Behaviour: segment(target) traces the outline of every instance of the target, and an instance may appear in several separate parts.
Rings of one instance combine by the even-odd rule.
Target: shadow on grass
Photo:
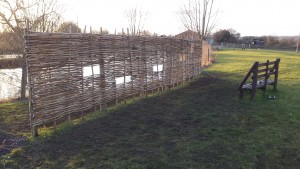
[[[0,105],[0,157],[5,154],[9,153],[12,149],[19,147],[26,141],[26,138],[21,134],[24,132],[28,132],[29,127],[28,112],[27,113],[28,106],[27,102],[15,101],[11,101],[13,102],[1,102]]]
[[[284,130],[273,125],[277,122],[272,112],[260,104],[269,104],[263,99],[251,102],[245,99],[241,101],[237,99],[236,83],[218,78],[227,74],[215,72],[219,76],[213,76],[205,74],[185,87],[181,87],[162,94],[145,98],[100,118],[82,124],[48,138],[30,144],[22,149],[14,151],[11,158],[2,161],[4,166],[31,168],[39,167],[44,168],[77,168],[81,167],[90,168],[267,168],[293,167],[300,163],[300,157],[290,159],[292,155],[300,154],[299,149],[281,143],[292,133],[284,135]],[[287,165],[282,164],[286,160],[290,160]],[[295,141],[299,138],[295,136]]]

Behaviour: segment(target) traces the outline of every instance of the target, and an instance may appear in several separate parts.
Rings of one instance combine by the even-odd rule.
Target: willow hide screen
[[[31,128],[46,123],[53,122],[71,114],[83,112],[104,107],[108,105],[131,97],[137,95],[143,95],[148,92],[161,89],[167,88],[191,78],[197,75],[201,72],[201,43],[198,41],[192,41],[168,37],[111,35],[85,34],[47,33],[30,32],[28,31],[25,36],[25,50],[28,69],[29,89],[29,93]]]

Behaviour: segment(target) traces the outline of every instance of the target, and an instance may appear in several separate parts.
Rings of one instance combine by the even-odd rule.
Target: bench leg
[[[273,86],[273,90],[276,91],[277,89],[277,84],[276,82]]]
[[[263,90],[263,95],[265,95],[266,88],[261,89]]]
[[[251,90],[251,99],[249,100],[253,100],[253,98],[254,98],[256,93],[256,89],[252,89],[254,90]]]
[[[239,99],[242,99],[243,97],[244,90],[242,88],[239,92]]]

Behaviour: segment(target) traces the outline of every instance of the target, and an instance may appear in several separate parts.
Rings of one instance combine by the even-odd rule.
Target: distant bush
[[[0,55],[11,54],[19,54],[23,52],[23,42],[22,43],[18,43],[20,42],[19,35],[15,34],[17,33],[9,32],[0,32]],[[24,40],[20,40],[22,41]]]
[[[21,67],[21,63],[19,58],[11,58],[7,59],[0,59],[0,69],[8,69],[19,68]]]
[[[73,22],[65,22],[61,24],[58,29],[57,32],[70,33],[81,33],[81,29]]]

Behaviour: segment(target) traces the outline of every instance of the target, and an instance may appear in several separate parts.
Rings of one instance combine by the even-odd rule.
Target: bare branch
[[[214,0],[190,0],[180,8],[179,17],[180,20],[182,24],[185,29],[191,30],[197,33],[200,39],[206,39],[214,27],[215,25],[216,19],[216,15],[212,15],[214,14]]]
[[[141,32],[143,31],[145,22],[148,14],[149,13],[138,9],[136,5],[136,7],[128,10],[125,10],[124,15],[127,18],[128,22],[129,30],[130,35],[137,35]]]

